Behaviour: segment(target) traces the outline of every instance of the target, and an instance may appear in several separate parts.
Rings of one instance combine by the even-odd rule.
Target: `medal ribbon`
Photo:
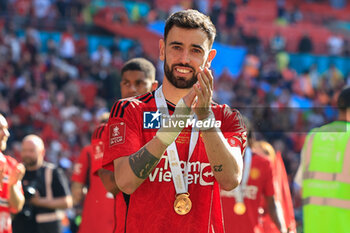
[[[193,152],[199,136],[199,131],[196,127],[192,127],[190,143],[189,148],[189,154],[187,162],[185,168],[184,174],[182,174],[178,153],[175,141],[167,147],[167,153],[172,175],[175,188],[177,194],[186,193],[188,190],[188,164]],[[170,117],[167,106],[163,91],[161,85],[155,92],[155,99],[157,108],[163,116]],[[194,117],[197,119],[195,115]]]
[[[237,203],[244,203],[244,199],[243,192],[247,184],[250,172],[252,157],[251,147],[247,147],[245,152],[244,161],[243,175],[241,184],[236,188],[234,189],[235,195],[234,194],[236,202]]]

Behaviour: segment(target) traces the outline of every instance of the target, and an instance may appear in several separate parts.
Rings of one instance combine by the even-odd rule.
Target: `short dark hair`
[[[155,82],[156,70],[154,66],[151,62],[146,59],[142,58],[134,58],[132,59],[131,59],[125,63],[121,71],[122,76],[126,71],[140,71],[145,73],[145,75],[146,79],[150,79]]]
[[[164,39],[166,42],[167,36],[172,27],[175,26],[182,28],[189,29],[200,29],[204,31],[207,35],[210,42],[211,47],[215,39],[216,33],[216,29],[214,25],[208,16],[205,15],[196,10],[190,9],[186,10],[185,10],[174,13],[167,19],[164,31]]]
[[[338,98],[337,105],[339,110],[345,111],[346,109],[350,108],[350,86],[346,86],[341,92]]]

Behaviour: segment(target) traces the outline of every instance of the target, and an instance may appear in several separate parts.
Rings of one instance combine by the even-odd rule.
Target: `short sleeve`
[[[70,190],[68,180],[66,176],[61,168],[57,168],[53,170],[53,179],[52,184],[53,196],[56,197],[62,197],[70,195]]]
[[[93,136],[91,142],[93,159],[92,160],[92,173],[93,175],[97,175],[97,171],[102,168],[102,164],[104,149],[105,151],[104,139],[106,136],[106,124],[103,124],[97,128],[93,134]]]
[[[222,123],[221,130],[224,136],[227,140],[230,146],[233,147],[240,147],[243,154],[247,145],[247,132],[246,127],[244,123],[243,118],[241,114],[238,110],[234,109],[230,109],[227,105],[224,105],[223,112],[223,119]]]
[[[120,100],[113,106],[110,115],[106,129],[106,134],[104,138],[104,151],[102,164],[104,168],[113,171],[113,161],[118,158],[131,155],[140,149],[142,137],[140,127],[142,124],[141,120],[138,116],[143,115],[139,112],[141,111],[137,103],[132,102],[132,100]]]
[[[266,168],[264,169],[265,177],[263,189],[262,191],[265,196],[273,196],[274,194],[273,178],[272,171],[271,163],[269,161],[265,161],[265,166]]]
[[[71,178],[73,182],[78,182],[84,184],[85,184],[88,177],[89,163],[89,155],[90,157],[92,156],[88,154],[91,153],[91,149],[90,146],[85,146],[81,151],[77,161],[74,165],[72,178]]]

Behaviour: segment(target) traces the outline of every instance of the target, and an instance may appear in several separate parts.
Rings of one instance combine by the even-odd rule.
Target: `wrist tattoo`
[[[220,164],[222,165],[214,165],[213,168],[215,172],[221,172],[223,170],[222,166],[224,165]]]
[[[137,177],[142,179],[146,179],[149,174],[157,164],[157,163],[159,159],[158,159],[151,154],[144,146],[140,150],[129,156],[129,163],[134,173]]]

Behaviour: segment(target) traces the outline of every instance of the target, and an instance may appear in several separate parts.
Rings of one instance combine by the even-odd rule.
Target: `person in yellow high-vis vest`
[[[350,232],[350,226],[349,222],[350,218],[350,86],[343,89],[338,98],[338,105],[339,113],[338,120],[314,129],[308,134],[303,147],[301,164],[295,178],[296,183],[302,184],[303,212],[303,217],[304,233],[346,233]]]

